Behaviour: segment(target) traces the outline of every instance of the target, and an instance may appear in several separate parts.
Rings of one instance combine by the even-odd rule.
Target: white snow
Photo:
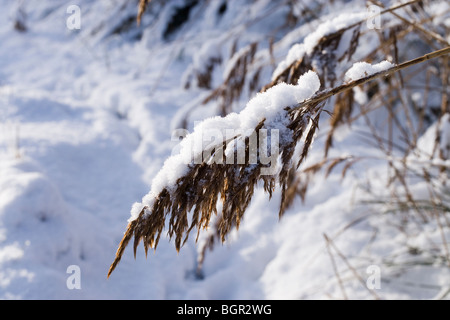
[[[395,65],[388,61],[386,60],[381,62],[373,65],[366,62],[358,62],[354,63],[352,67],[345,73],[345,77],[347,81],[351,81],[360,79],[382,71],[384,71],[395,66]]]
[[[278,218],[280,194],[276,189],[271,200],[258,188],[238,231],[234,230],[224,245],[216,244],[214,250],[206,252],[202,279],[195,278],[199,249],[192,236],[178,254],[170,241],[160,241],[157,250],[146,258],[140,246],[135,261],[132,248],[127,248],[119,265],[107,281],[106,275],[127,224],[137,216],[144,205],[151,205],[158,193],[181,177],[202,146],[197,141],[205,136],[247,135],[265,117],[267,128],[280,129],[280,139],[286,126],[285,107],[294,105],[310,97],[319,90],[320,82],[316,72],[310,71],[301,76],[297,85],[280,84],[261,94],[244,95],[235,103],[239,110],[220,118],[214,104],[200,105],[206,91],[195,87],[184,90],[183,78],[191,66],[203,71],[205,59],[222,57],[212,81],[212,88],[218,87],[231,67],[229,51],[236,41],[237,52],[258,41],[258,66],[262,66],[258,85],[269,83],[271,76],[311,51],[320,38],[365,17],[366,12],[355,12],[358,1],[336,1],[331,7],[323,6],[328,16],[321,16],[322,1],[317,1],[309,21],[299,21],[295,30],[286,30],[285,18],[290,6],[281,1],[227,1],[227,11],[218,15],[218,1],[204,2],[193,11],[194,18],[165,41],[161,37],[175,7],[183,4],[183,0],[171,1],[144,16],[142,29],[135,28],[136,1],[100,1],[78,0],[82,21],[80,30],[67,30],[66,25],[68,3],[50,0],[36,1],[3,1],[0,19],[0,299],[331,299],[343,297],[323,235],[327,235],[365,281],[369,265],[381,266],[382,287],[376,293],[384,299],[418,299],[448,296],[449,267],[433,264],[432,255],[442,238],[436,223],[403,225],[403,218],[386,214],[393,204],[365,205],[364,201],[389,197],[386,168],[376,160],[352,166],[343,180],[338,168],[325,179],[320,175],[309,183],[309,190],[304,204],[298,197],[282,219]],[[337,131],[333,156],[357,154],[379,159],[383,155],[358,139],[352,132],[368,132],[365,123],[356,123]],[[406,160],[417,165],[450,166],[448,159],[430,159],[437,130],[444,135],[441,146],[448,147],[450,127],[447,115],[440,124],[431,125],[419,141],[417,148],[423,157]],[[334,250],[334,257],[349,298],[368,299],[374,298]],[[173,155],[172,131],[189,109],[187,135]],[[387,61],[377,65],[355,64],[348,76],[353,79],[391,67]],[[311,165],[323,157],[324,130],[316,138],[304,165]],[[68,268],[74,265],[81,269],[81,290],[67,287]],[[26,14],[23,18],[27,32],[14,31],[14,21],[21,5]],[[274,66],[268,53],[268,34],[275,36]],[[418,183],[410,188],[417,194],[428,196],[426,185]],[[416,246],[423,249],[424,255],[412,256],[423,261],[413,260],[407,249]],[[362,104],[368,99],[363,91],[355,98]],[[393,161],[400,169],[405,159],[393,156]],[[211,233],[210,229],[200,233],[200,243]],[[364,50],[370,51],[372,42],[366,40]],[[398,232],[398,224],[412,232]],[[439,23],[448,24],[448,17],[442,17]],[[369,40],[379,38],[366,32]],[[242,147],[242,141],[236,140],[237,148]]]

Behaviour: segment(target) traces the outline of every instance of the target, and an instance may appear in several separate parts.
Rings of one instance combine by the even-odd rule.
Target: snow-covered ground
[[[450,287],[450,269],[423,255],[412,255],[408,248],[426,248],[430,243],[442,243],[442,230],[432,222],[408,233],[400,233],[395,226],[396,216],[379,214],[376,208],[363,204],[367,196],[386,192],[384,166],[355,167],[343,180],[338,170],[326,178],[320,175],[311,184],[304,204],[299,197],[282,218],[278,219],[279,193],[275,192],[271,201],[261,189],[257,191],[238,231],[233,231],[225,243],[206,253],[201,278],[196,273],[199,245],[192,236],[178,254],[169,240],[161,239],[157,249],[146,257],[141,245],[134,259],[132,247],[127,249],[121,262],[108,280],[106,275],[129,218],[131,206],[149,192],[152,180],[176,146],[172,133],[185,118],[191,131],[195,121],[219,114],[218,108],[198,107],[208,90],[197,88],[191,76],[203,68],[202,62],[219,54],[223,59],[213,71],[212,89],[226,79],[228,56],[237,37],[239,50],[252,42],[261,43],[255,58],[270,62],[268,33],[280,42],[274,53],[275,62],[260,73],[260,86],[269,83],[278,63],[285,59],[291,47],[316,29],[318,22],[309,22],[289,33],[284,24],[287,10],[282,1],[202,1],[190,11],[191,19],[176,32],[168,35],[166,27],[172,9],[185,1],[175,0],[161,8],[157,20],[149,13],[143,17],[143,27],[135,27],[137,1],[87,1],[34,0],[26,1],[1,0],[0,23],[0,298],[7,299],[292,299],[339,298],[368,299],[380,297],[385,299],[432,298],[446,295]],[[337,133],[336,151],[378,156],[350,133],[346,126]],[[71,4],[81,8],[81,29],[70,30],[66,24],[72,13],[66,10]],[[323,155],[323,139],[319,135],[307,160],[312,163]],[[330,6],[327,13],[349,10],[358,12],[358,6],[351,4]],[[14,24],[22,9],[27,32],[15,31]],[[238,112],[252,96],[244,93],[241,102],[232,106]],[[361,184],[370,179],[370,192]],[[417,184],[414,190],[420,192],[427,187]]]

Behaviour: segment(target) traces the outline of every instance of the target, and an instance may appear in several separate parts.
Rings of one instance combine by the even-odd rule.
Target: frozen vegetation
[[[448,53],[329,96],[310,113],[290,112],[305,101],[339,86],[385,70],[450,45],[450,4],[445,0],[421,1],[379,1],[379,24],[372,24],[373,6],[369,11],[364,1],[178,0],[151,0],[138,27],[136,20],[139,1],[108,1],[0,0],[0,299],[448,299],[450,295],[450,189],[447,181],[450,168],[450,61]],[[245,139],[263,122],[266,129],[278,129],[280,144],[297,142],[289,117],[301,113],[304,131],[292,153],[293,170],[289,171],[285,193],[276,183],[270,197],[262,184],[256,187],[238,227],[227,233],[223,244],[217,232],[223,203],[218,201],[207,228],[193,232],[178,253],[164,228],[157,249],[146,253],[140,244],[134,257],[132,243],[109,278],[105,278],[128,223],[136,220],[144,207],[151,208],[165,187],[175,194],[179,180],[188,174],[204,146],[197,141],[207,138],[208,147],[222,147],[222,139],[232,141],[223,150],[225,157],[245,148]],[[277,161],[277,174],[283,173],[282,156]]]

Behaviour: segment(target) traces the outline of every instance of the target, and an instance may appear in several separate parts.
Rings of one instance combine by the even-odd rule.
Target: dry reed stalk
[[[441,221],[438,208],[437,209],[436,201],[432,201],[433,208],[432,210],[432,214],[434,217],[436,221],[439,231],[442,242],[445,257],[448,267],[450,267],[450,251],[448,246],[448,242],[446,238],[443,226],[441,222]]]
[[[410,25],[414,28],[418,30],[425,35],[427,39],[433,39],[440,43],[440,45],[444,46],[448,46],[450,44],[443,37],[429,29],[425,29],[423,26],[426,20],[430,20],[430,18],[429,17],[425,17],[423,21],[412,21],[403,17],[392,10],[389,11],[389,12],[404,23],[408,25]],[[382,8],[384,8],[384,6],[380,1],[376,0],[368,0],[372,3]],[[414,2],[410,4],[415,4],[419,5],[424,1],[412,1]]]
[[[363,24],[374,17],[368,17],[335,32],[321,38],[315,47],[313,52],[302,59],[294,62],[283,71],[270,83],[260,91],[264,91],[280,82],[294,83],[298,80],[299,76],[308,70],[313,70],[319,73],[321,79],[321,83],[325,85],[324,80],[329,80],[332,87],[335,79],[333,66],[335,66],[337,61],[341,61],[345,59],[350,60],[357,47],[360,34],[360,29]],[[339,57],[335,57],[335,50],[339,44],[344,33],[353,29],[353,33],[349,48]],[[413,0],[382,10],[379,14],[381,15],[393,12],[402,8],[421,2],[421,0]],[[321,61],[320,70],[317,70],[317,63],[312,64],[317,61]]]
[[[140,0],[139,5],[138,13],[137,18],[137,22],[138,26],[140,25],[142,16],[144,13],[147,7],[147,5],[153,0]]]
[[[208,250],[212,250],[214,247],[216,240],[220,238],[220,235],[218,230],[219,224],[218,226],[219,219],[217,219],[214,223],[213,227],[203,242],[202,246],[200,246],[199,250],[199,254],[197,258],[197,262],[196,275],[197,278],[203,278],[203,266],[206,256],[207,249]],[[221,212],[218,215],[220,218]]]
[[[366,288],[369,292],[376,300],[380,300],[380,298],[376,292],[372,289],[369,288],[364,280],[358,272],[350,263],[347,258],[337,247],[332,239],[330,238],[325,234],[323,234],[327,244],[327,249],[329,245],[329,247],[335,250],[335,251],[341,259],[346,265],[349,269],[354,275],[364,288]]]
[[[232,59],[235,59],[234,63],[226,77],[225,81],[208,96],[203,100],[202,104],[206,104],[213,100],[221,99],[219,107],[221,116],[224,116],[231,112],[233,103],[235,101],[240,97],[244,88],[246,78],[249,66],[253,62],[256,52],[258,43],[254,42],[237,52],[236,52],[236,41],[232,50]],[[209,80],[211,76],[209,73]],[[210,71],[212,71],[212,67]]]
[[[358,42],[361,32],[361,25],[373,17],[368,17],[326,36],[322,37],[315,47],[312,53],[297,61],[280,73],[277,78],[270,83],[264,86],[259,92],[263,92],[280,82],[284,82],[290,84],[295,84],[300,76],[309,70],[313,70],[319,75],[323,88],[329,87],[333,87],[338,76],[335,73],[336,65],[346,59],[349,62],[358,46]],[[253,58],[256,51],[257,43],[251,43],[239,59],[236,59],[235,64],[222,84],[212,91],[210,95],[202,101],[204,105],[214,100],[218,100],[219,113],[223,116],[232,111],[233,103],[239,99],[243,91],[248,71],[253,63]],[[197,75],[198,87],[210,89],[212,68],[207,68],[206,72]],[[340,56],[336,56],[337,49],[344,34],[350,30],[352,34],[349,47],[340,54]],[[414,0],[382,10],[379,15],[390,13],[400,9],[414,4],[420,2],[419,0]],[[249,92],[255,92],[257,88],[259,75],[261,68],[260,66],[249,81]],[[309,15],[317,16],[310,10],[305,5],[302,12]],[[237,42],[235,41],[233,46],[232,55],[236,52],[236,48]],[[269,43],[269,50],[270,56],[273,49],[273,44]],[[334,124],[337,126],[343,122],[345,118],[341,118],[341,121]],[[273,63],[273,57],[271,56],[271,63]],[[188,82],[185,87],[190,87]],[[343,112],[346,108],[340,108]]]
[[[338,281],[338,284],[343,296],[344,301],[345,300],[348,300],[348,297],[345,291],[345,288],[343,284],[342,280],[338,271],[336,263],[333,255],[331,251],[330,244],[331,246],[330,242],[331,242],[327,235],[324,232],[323,236],[325,240],[326,244],[327,251],[330,257],[330,258],[335,275]]]
[[[197,86],[200,88],[211,89],[212,74],[215,66],[216,64],[220,64],[222,61],[222,59],[218,57],[212,57],[207,61],[205,66],[205,70],[195,72],[195,75],[197,79]],[[187,90],[189,87],[189,83],[187,83],[185,87]]]
[[[144,207],[136,219],[130,222],[124,235],[108,272],[108,278],[119,262],[128,243],[134,236],[134,255],[139,244],[142,240],[146,254],[149,248],[156,248],[167,221],[169,238],[175,237],[175,246],[178,251],[187,240],[192,228],[197,227],[197,240],[201,229],[208,227],[212,214],[217,214],[216,207],[219,198],[223,205],[222,214],[218,219],[217,229],[223,243],[232,227],[238,227],[251,200],[257,183],[262,182],[265,191],[271,196],[277,182],[281,189],[281,201],[279,215],[283,215],[289,185],[292,181],[292,171],[298,167],[307,156],[324,103],[331,97],[344,93],[353,88],[378,78],[383,77],[409,67],[450,53],[450,46],[400,64],[381,72],[375,73],[366,77],[346,83],[331,89],[321,91],[311,98],[291,107],[287,105],[285,109],[289,115],[290,123],[287,127],[292,134],[291,139],[281,142],[279,148],[281,156],[281,169],[277,176],[261,175],[261,170],[266,166],[261,163],[251,164],[249,160],[251,152],[249,138],[245,138],[245,164],[222,164],[202,162],[201,164],[192,163],[187,173],[178,179],[175,190],[163,189],[159,194],[151,207]],[[294,161],[294,152],[297,145],[303,136],[305,141],[298,160]],[[259,130],[265,128],[265,119],[258,124],[254,131],[260,140]],[[224,149],[236,138],[223,141],[222,148]],[[214,149],[211,154],[213,157],[218,150]],[[238,157],[236,149],[233,157]],[[191,212],[190,224],[188,217]]]
[[[280,82],[295,84],[299,76],[308,70],[313,70],[319,75],[323,87],[333,87],[336,79],[335,68],[337,64],[351,59],[358,46],[361,33],[361,25],[372,17],[369,17],[321,38],[315,47],[312,53],[306,55],[301,59],[294,62],[283,71],[270,83],[260,91],[264,91]],[[332,147],[334,132],[341,125],[345,123],[350,123],[350,118],[352,114],[354,105],[354,93],[351,91],[345,91],[345,93],[337,95],[334,104],[333,115],[330,122],[330,128],[325,146],[325,157],[327,157],[329,149]],[[409,23],[413,26],[409,30],[397,34],[397,29],[403,29],[403,26],[391,28],[388,39],[380,39],[380,46],[364,60],[369,61],[382,50],[386,51],[385,56],[392,54],[389,51],[393,45],[394,50],[393,54],[395,62],[398,63],[398,53],[397,42],[412,32],[417,23]],[[350,41],[347,50],[342,51],[339,57],[336,54],[336,49],[340,44],[341,40],[346,32],[352,32]],[[396,10],[421,3],[419,1],[410,1],[382,10],[379,15],[390,13],[394,14]],[[369,97],[379,90],[377,82],[371,82],[372,87],[368,89]],[[399,71],[397,74],[400,79],[401,84],[403,85],[402,75]],[[405,112],[409,115],[409,110],[405,107]],[[378,36],[384,37],[381,31]],[[410,120],[407,124],[411,124]]]

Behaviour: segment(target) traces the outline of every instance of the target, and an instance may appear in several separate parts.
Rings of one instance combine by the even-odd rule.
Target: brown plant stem
[[[351,89],[355,87],[366,83],[380,77],[389,75],[396,72],[401,70],[426,61],[432,59],[445,55],[450,53],[450,46],[445,48],[431,52],[422,56],[397,65],[391,68],[370,75],[366,77],[349,82],[336,87],[332,89],[322,91],[311,98],[304,101],[294,106],[291,110],[298,110],[312,104],[316,104],[320,103],[333,96],[343,92]]]

